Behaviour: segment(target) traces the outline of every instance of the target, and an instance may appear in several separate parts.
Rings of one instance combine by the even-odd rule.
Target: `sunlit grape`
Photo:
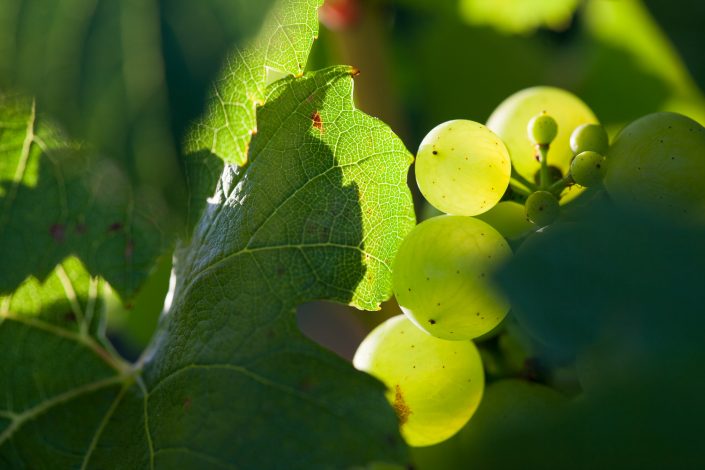
[[[439,216],[425,221],[418,225],[407,235],[396,256],[393,267],[393,287],[396,298],[404,313],[421,329],[440,338],[458,340],[472,339],[489,332],[503,319],[509,309],[509,304],[495,289],[490,280],[494,271],[512,254],[505,239],[487,223],[470,217],[456,216]]]
[[[460,215],[474,215],[482,213],[490,209],[501,199],[507,188],[510,178],[511,166],[508,152],[502,140],[483,125],[475,122],[464,120],[452,120],[439,125],[429,132],[420,145],[416,160],[416,177],[419,188],[426,199],[434,206],[445,213]]]
[[[527,137],[527,124],[534,116],[545,112],[555,119],[558,129],[556,137],[551,143],[548,155],[548,163],[559,168],[563,174],[567,174],[573,154],[569,144],[571,132],[582,123],[597,123],[597,119],[589,107],[573,94],[561,89],[550,87],[533,87],[518,92],[508,98],[497,107],[488,120],[487,126],[505,142],[509,151],[514,170],[525,178],[532,181],[541,164],[536,160],[534,146]]]
[[[373,330],[365,339],[357,350],[353,362],[356,368],[367,372],[381,380],[387,387],[386,395],[396,412],[400,423],[402,435],[411,446],[428,446],[445,440],[461,429],[474,413],[480,402],[484,387],[484,373],[479,353],[471,341],[447,341],[436,338],[420,330],[402,314],[388,320]]]

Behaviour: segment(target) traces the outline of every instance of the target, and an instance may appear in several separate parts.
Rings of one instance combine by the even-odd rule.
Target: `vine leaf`
[[[206,113],[193,124],[186,137],[184,167],[189,197],[186,218],[186,230],[182,237],[188,239],[203,210],[205,200],[212,195],[226,162],[243,166],[247,161],[251,138],[257,132],[256,111],[265,101],[267,84],[289,75],[300,76],[306,63],[310,50],[318,32],[318,12],[323,0],[279,0],[270,11],[258,35],[245,47],[238,49],[227,59],[218,79],[211,88]]]
[[[102,310],[101,283],[97,278],[91,278],[77,259],[70,258],[61,263],[43,283],[31,276],[11,295],[0,297],[0,342],[5,349],[0,359],[0,373],[3,378],[0,382],[0,468],[60,468],[79,467],[82,462],[80,455],[86,453],[101,417],[109,410],[111,402],[128,376],[129,367],[113,353],[101,333]]]
[[[245,467],[349,466],[375,460],[402,461],[404,454],[393,412],[383,398],[379,384],[303,337],[296,326],[293,310],[298,304],[315,299],[328,299],[374,310],[391,292],[391,261],[403,237],[414,225],[413,209],[405,178],[411,158],[398,138],[382,123],[353,109],[351,68],[337,67],[277,81],[268,89],[265,104],[258,112],[258,133],[253,137],[247,167],[228,166],[189,244],[181,247],[176,257],[174,297],[164,330],[151,351],[144,373],[151,400],[172,400],[150,419],[150,424],[180,422],[179,429],[222,418],[241,431],[171,432],[169,425],[153,435],[155,446],[171,448],[170,464],[186,456],[183,447]],[[280,442],[275,453],[266,453],[257,443]]]
[[[18,348],[31,348],[38,330],[28,324],[26,333],[18,331],[12,304],[6,307],[0,335],[11,354],[0,361],[2,372],[19,371],[24,357],[44,357],[39,379],[15,379],[0,382],[0,395],[8,405],[0,414],[0,462],[13,466],[42,467],[50,464],[91,468],[122,466],[133,468],[332,468],[364,465],[372,461],[406,463],[407,458],[395,415],[385,400],[381,384],[305,338],[298,329],[293,311],[298,304],[315,299],[328,299],[374,310],[391,292],[390,264],[403,237],[415,224],[406,176],[411,157],[399,139],[383,123],[353,109],[351,68],[337,67],[277,81],[267,89],[265,104],[258,112],[258,132],[251,141],[249,162],[244,168],[228,164],[190,241],[179,248],[175,261],[173,301],[147,354],[134,368],[111,367],[103,357],[60,335],[51,341],[66,343],[66,353],[45,352],[40,356]]]
[[[186,152],[195,153],[205,150],[222,158],[225,162],[244,165],[247,160],[248,149],[252,135],[257,131],[256,120],[256,107],[264,103],[267,84],[286,75],[302,75],[313,42],[318,34],[318,21],[317,12],[323,0],[282,0],[277,3],[267,18],[260,33],[248,46],[237,50],[228,59],[224,68],[211,93],[204,118],[196,124],[186,143]]]
[[[4,266],[0,273],[0,294],[11,292],[31,274],[38,278],[45,278],[60,261],[71,254],[78,255],[91,273],[104,277],[125,298],[134,294],[148,274],[155,260],[167,243],[159,205],[147,194],[135,193],[125,175],[117,166],[72,142],[38,110],[34,102],[21,95],[0,95],[0,251]]]

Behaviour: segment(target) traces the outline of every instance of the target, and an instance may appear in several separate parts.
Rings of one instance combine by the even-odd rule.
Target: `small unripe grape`
[[[558,134],[550,145],[549,164],[557,166],[563,174],[567,174],[574,154],[569,146],[570,134],[575,128],[585,123],[598,123],[597,118],[587,105],[572,93],[553,87],[533,87],[515,93],[500,104],[487,121],[487,127],[497,134],[506,145],[511,156],[513,171],[530,180],[540,167],[540,163],[535,158],[535,149],[527,140],[527,124],[531,118],[543,112],[554,118],[558,126]]]
[[[529,196],[525,204],[527,217],[531,221],[535,224],[542,227],[549,225],[556,220],[559,215],[560,211],[559,201],[554,195],[547,191],[536,191]]]
[[[554,118],[545,113],[536,116],[531,119],[528,124],[527,129],[529,140],[533,143],[539,145],[548,145],[556,138],[558,131],[558,126]]]
[[[584,151],[576,156],[571,165],[571,175],[574,181],[578,184],[585,187],[591,187],[601,182],[605,175],[606,171],[606,159],[599,153],[592,151]]]
[[[609,140],[606,132],[602,126],[598,124],[583,124],[575,129],[571,135],[570,140],[570,146],[575,155],[579,154],[586,151],[592,151],[605,156],[609,147]]]

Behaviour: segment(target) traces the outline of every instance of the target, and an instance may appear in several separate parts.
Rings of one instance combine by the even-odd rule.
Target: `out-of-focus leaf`
[[[452,470],[466,467],[469,463],[478,468],[516,469],[523,468],[523,443],[516,441],[516,430],[534,426],[541,429],[554,422],[567,405],[567,399],[554,390],[542,385],[514,379],[498,381],[489,385],[486,389],[479,407],[476,413],[460,432],[448,440],[437,445],[420,448],[411,448],[415,467],[421,470]],[[545,442],[534,451],[544,456],[541,466],[545,468],[555,468],[555,452],[550,442]]]
[[[702,228],[679,226],[665,220],[646,218],[638,213],[615,208],[606,197],[596,197],[590,204],[570,210],[566,220],[530,237],[521,247],[500,277],[518,320],[527,330],[546,343],[570,352],[578,361],[579,376],[584,392],[552,426],[516,426],[512,432],[516,441],[522,443],[523,465],[538,465],[545,456],[536,450],[547,441],[558,451],[560,467],[571,461],[584,462],[587,469],[615,465],[624,468],[657,468],[666,465],[695,469],[705,463],[699,446],[692,440],[705,416],[698,404],[705,389],[698,367],[705,358],[701,332],[705,326],[701,313],[705,295],[701,285],[705,253],[702,242],[705,232]]]
[[[691,77],[674,47],[640,0],[613,1],[609,0],[591,0],[586,3],[584,19],[588,37],[584,45],[585,52],[582,91],[583,96],[597,111],[598,116],[608,116],[610,120],[622,125],[645,114],[658,110],[680,112],[700,122],[705,123],[705,98]]]
[[[0,276],[0,293],[12,292],[30,274],[42,280],[67,255],[78,255],[92,275],[99,275],[108,280],[123,298],[134,294],[150,271],[153,263],[168,241],[163,223],[165,209],[154,194],[147,191],[135,191],[124,173],[110,161],[98,158],[95,153],[72,142],[48,120],[32,100],[16,95],[0,95],[0,257],[4,261]]]
[[[0,5],[0,86],[21,91],[36,97],[38,106],[57,119],[73,137],[86,140],[105,154],[127,164],[131,174],[153,186],[166,187],[178,179],[177,155],[180,137],[173,132],[181,125],[176,120],[191,119],[200,108],[203,88],[209,83],[225,52],[255,31],[272,0],[208,0],[204,1],[166,0],[126,1],[92,0],[60,0],[49,2],[37,2],[26,0],[5,0]]]
[[[502,32],[523,34],[532,32],[541,27],[545,27],[559,31],[567,28],[570,24],[573,15],[581,0],[459,0],[459,10],[462,18],[470,24],[475,25],[489,25]]]
[[[502,35],[489,28],[472,28],[458,21],[450,21],[441,15],[424,14],[414,18],[412,23],[403,28],[395,35],[394,52],[396,76],[400,87],[404,105],[408,110],[409,120],[419,142],[425,134],[439,123],[447,120],[461,118],[484,122],[498,104],[510,94],[523,87],[535,85],[543,80],[544,72],[538,64],[545,63],[551,54],[538,43],[515,37]]]

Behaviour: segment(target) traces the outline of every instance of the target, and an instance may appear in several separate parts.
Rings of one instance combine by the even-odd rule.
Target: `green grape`
[[[544,111],[555,119],[558,126],[558,132],[551,144],[548,154],[548,163],[559,168],[563,174],[567,174],[573,155],[569,145],[571,131],[583,123],[597,123],[596,117],[587,105],[574,95],[561,89],[549,87],[533,87],[521,91],[511,96],[498,106],[487,121],[487,126],[505,142],[511,156],[512,165],[515,171],[525,178],[531,180],[541,166],[535,159],[535,148],[527,138],[527,123],[531,118]]]
[[[649,211],[673,218],[686,219],[699,224],[705,222],[705,185],[703,181],[705,173],[705,128],[690,118],[674,113],[662,112],[645,116],[626,126],[616,138],[607,155],[608,167],[604,182],[607,191],[617,205],[641,207]]]
[[[604,155],[607,153],[609,146],[609,140],[606,132],[602,126],[598,124],[583,124],[575,129],[571,135],[570,140],[570,146],[574,154],[576,155],[586,151],[592,151]]]
[[[497,230],[501,235],[510,240],[515,240],[521,238],[537,228],[527,219],[525,207],[521,204],[513,201],[502,201],[488,211],[475,217],[487,223]]]
[[[360,345],[353,359],[354,366],[376,377],[387,386],[386,396],[394,408],[399,418],[401,433],[410,446],[428,446],[445,440],[461,429],[474,413],[480,402],[484,388],[484,374],[479,352],[471,341],[447,341],[436,338],[418,329],[403,314],[389,319],[373,330]]]
[[[527,198],[525,205],[527,218],[535,224],[541,227],[549,225],[556,220],[560,213],[560,208],[558,200],[554,195],[546,191],[536,191]]]
[[[532,118],[529,122],[527,127],[527,131],[529,139],[533,144],[540,145],[548,145],[555,139],[558,132],[558,126],[555,120],[549,115],[544,112]]]
[[[511,165],[509,155],[505,145],[499,138],[482,124],[464,120],[452,120],[436,126],[422,141],[416,159],[416,178],[420,191],[433,206],[446,213],[458,215],[475,215],[487,211],[499,201],[508,187],[511,171]]]
[[[443,339],[458,340],[472,339],[487,333],[499,324],[509,310],[509,304],[495,289],[490,280],[493,273],[512,253],[505,239],[494,229],[484,222],[470,217],[458,216],[441,216],[429,219],[416,226],[407,236],[398,250],[393,266],[393,289],[399,305],[412,322],[426,332]]]
[[[599,153],[592,151],[584,151],[575,157],[571,165],[571,176],[576,183],[584,187],[590,187],[596,185],[604,178],[606,171],[606,159]]]

